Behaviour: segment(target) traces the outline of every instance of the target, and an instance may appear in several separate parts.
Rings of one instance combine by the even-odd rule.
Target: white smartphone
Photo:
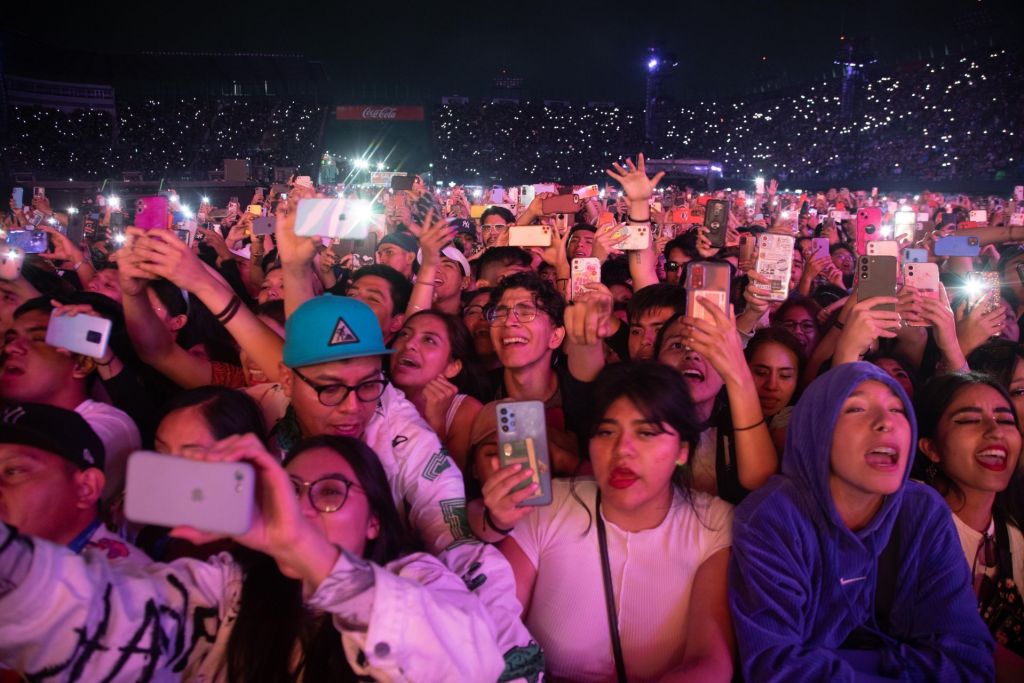
[[[546,225],[531,225],[527,226],[509,226],[509,246],[528,247],[547,247],[551,245],[552,234],[551,233],[551,227]]]
[[[762,233],[758,240],[758,254],[755,268],[756,272],[769,280],[770,288],[767,299],[774,301],[782,301],[787,298],[789,291],[789,284],[793,260],[793,248],[794,240],[793,236],[770,233]]]
[[[987,223],[988,219],[986,210],[971,210],[969,213],[969,221],[977,223]]]
[[[51,314],[44,342],[53,347],[64,348],[72,352],[100,359],[106,352],[112,327],[112,323],[109,319],[87,315],[77,315],[73,317]]]
[[[935,299],[939,298],[938,288],[940,283],[938,265],[930,262],[909,262],[903,264],[902,268],[904,284],[914,287],[925,297]],[[908,325],[918,327],[928,327],[931,323],[923,322],[908,322]]]
[[[20,276],[24,259],[24,252],[17,248],[5,246],[0,246],[0,280],[12,281],[16,279]]]
[[[206,462],[187,459],[181,456],[139,451],[129,455],[127,463],[125,514],[130,521],[167,527],[188,526],[204,531],[229,535],[243,534],[250,528],[254,505],[255,485],[255,471],[248,462]]]
[[[615,248],[625,251],[629,251],[644,250],[650,247],[650,226],[646,224],[627,224],[619,227],[614,237],[623,237],[622,241],[615,244]]]
[[[899,258],[899,246],[898,242],[890,240],[879,240],[866,242],[866,254],[869,256],[891,256]]]
[[[601,269],[601,264],[599,259],[594,257],[583,257],[572,259],[569,297],[569,301],[573,301],[587,291],[586,286],[591,283],[600,283]]]
[[[370,211],[361,203],[340,198],[330,199],[302,199],[298,204],[295,222],[295,233],[299,236],[321,236],[336,239],[363,239],[367,236],[372,219]]]

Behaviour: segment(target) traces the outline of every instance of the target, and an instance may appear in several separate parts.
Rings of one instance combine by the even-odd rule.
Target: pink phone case
[[[141,197],[136,203],[136,212],[134,226],[144,230],[168,228],[168,198],[161,196]]]

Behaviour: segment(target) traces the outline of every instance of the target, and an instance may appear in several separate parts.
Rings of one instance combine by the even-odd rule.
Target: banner
[[[336,114],[337,120],[356,121],[425,121],[424,106],[394,106],[372,105],[345,105],[337,107]]]

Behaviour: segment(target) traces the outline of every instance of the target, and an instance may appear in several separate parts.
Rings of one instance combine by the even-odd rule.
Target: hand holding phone
[[[551,473],[546,426],[546,417],[543,403],[539,401],[500,401],[495,406],[498,430],[498,458],[502,468],[515,464],[521,465],[522,471],[531,470],[532,476],[513,489],[512,493],[520,491],[533,484],[536,488],[519,506],[540,506],[550,504],[552,498]]]

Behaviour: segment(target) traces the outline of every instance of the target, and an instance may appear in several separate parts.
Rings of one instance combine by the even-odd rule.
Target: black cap
[[[75,412],[61,408],[37,403],[19,403],[0,408],[0,443],[26,445],[36,447],[63,458],[83,470],[93,467],[103,470],[105,462],[105,450],[101,440],[82,416]]]

